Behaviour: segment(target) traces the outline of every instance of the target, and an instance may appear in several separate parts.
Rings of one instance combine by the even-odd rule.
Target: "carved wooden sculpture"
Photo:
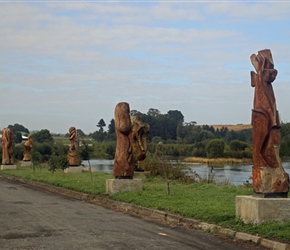
[[[134,172],[134,168],[133,153],[130,138],[131,129],[130,110],[129,104],[125,102],[121,102],[116,105],[115,110],[115,128],[117,140],[116,147],[114,165],[114,174],[115,178],[120,179],[133,179]]]
[[[14,164],[13,153],[13,134],[12,130],[8,128],[4,128],[3,130],[2,128],[2,164],[5,165],[12,165]]]
[[[150,127],[149,124],[145,123],[140,116],[131,116],[132,132],[131,130],[130,138],[133,150],[134,160],[136,166],[136,170],[142,170],[139,166],[139,161],[143,161],[146,157],[147,149],[147,136]]]
[[[70,127],[69,130],[69,135],[70,145],[68,153],[68,158],[69,166],[79,166],[80,164],[80,159],[78,149],[79,151],[79,143],[77,131],[75,127]]]
[[[277,71],[274,67],[271,51],[267,49],[258,52],[258,55],[253,54],[250,58],[253,65],[257,73],[251,70],[251,83],[252,87],[255,87],[254,102],[254,107],[252,111],[252,120],[253,132],[252,136],[253,144],[253,163],[252,176],[254,196],[267,197],[287,197],[289,189],[289,176],[283,169],[279,155],[280,141],[281,141],[280,132],[280,123],[279,114],[276,108],[276,103],[272,85],[277,75]]]
[[[32,143],[32,135],[28,135],[28,139],[24,144],[23,160],[24,161],[31,161],[31,157]]]

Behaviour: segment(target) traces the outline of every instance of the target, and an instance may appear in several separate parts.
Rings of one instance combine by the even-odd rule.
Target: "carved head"
[[[71,127],[70,126],[69,131],[70,134],[74,132],[76,129],[75,127]]]
[[[257,74],[261,76],[264,81],[268,83],[272,83],[275,80],[278,73],[279,72],[275,69],[274,68],[274,64],[271,52],[269,49],[267,49],[259,51],[257,55],[253,54],[252,54],[250,58],[253,66],[255,67]],[[255,76],[255,74],[251,72],[251,74],[254,78]]]
[[[121,102],[116,105],[114,114],[115,116],[115,128],[116,132],[120,132],[125,135],[128,136],[131,131],[131,130],[130,109],[129,104],[125,102]]]
[[[267,83],[271,83],[275,80],[278,73],[276,69],[264,69],[262,72],[262,76],[263,80],[267,82]]]

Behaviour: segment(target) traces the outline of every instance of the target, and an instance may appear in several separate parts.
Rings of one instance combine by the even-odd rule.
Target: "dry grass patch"
[[[228,128],[229,131],[233,130],[234,131],[238,131],[246,129],[251,129],[252,127],[252,125],[250,124],[245,124],[229,125],[223,125],[219,124],[221,125],[211,125],[215,130],[217,129],[221,130],[220,129],[224,127],[225,129],[225,127]]]
[[[208,159],[210,158],[192,157],[188,157],[183,160],[186,162],[192,162],[204,164],[213,164],[215,165],[228,163],[233,164],[250,164],[252,163],[252,159],[242,158],[244,159],[230,158],[216,158]]]

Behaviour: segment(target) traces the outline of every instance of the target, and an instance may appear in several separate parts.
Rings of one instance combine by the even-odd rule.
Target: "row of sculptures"
[[[149,125],[143,122],[140,116],[130,116],[130,109],[128,103],[123,102],[116,105],[115,116],[115,125],[117,137],[116,155],[115,159],[114,174],[116,178],[124,178],[133,179],[134,171],[140,161],[142,161],[146,158],[147,146],[147,135],[149,131]],[[68,162],[68,166],[72,167],[76,166],[80,166],[81,162],[79,152],[79,140],[77,130],[75,127],[69,127],[69,137],[70,143],[67,155]],[[4,128],[2,131],[2,165],[14,165],[13,152],[13,131],[9,128]],[[28,134],[28,139],[24,144],[23,161],[31,161],[32,140],[32,136]]]
[[[275,68],[271,52],[268,48],[260,51],[256,54],[251,55],[250,60],[256,72],[251,71],[251,86],[255,88],[254,100],[252,112],[252,121],[253,163],[252,172],[253,192],[253,196],[268,198],[269,197],[287,197],[289,190],[289,176],[283,168],[279,154],[281,140],[280,129],[280,120],[278,111],[276,107],[276,102],[272,84],[276,78],[278,72]],[[147,150],[147,134],[149,130],[149,125],[143,122],[140,117],[130,116],[130,108],[128,103],[121,102],[116,105],[114,113],[115,123],[115,128],[117,139],[113,173],[116,179],[132,179],[134,175],[134,171],[136,163],[145,159]],[[6,128],[2,130],[2,164],[13,164],[12,145],[13,134],[11,130]],[[69,166],[76,166],[80,165],[80,159],[78,154],[79,142],[76,128],[72,126],[69,130],[70,147],[68,154]],[[24,143],[25,148],[23,161],[27,161],[31,160],[30,150],[32,146],[31,137],[29,137],[28,141]]]
[[[3,130],[2,128],[2,165],[13,165],[14,163],[13,150],[13,140],[14,135],[12,129],[8,128],[4,128]],[[31,161],[32,140],[32,135],[28,135],[28,139],[26,140],[24,144],[23,161]]]
[[[272,55],[269,49],[258,51],[258,54],[252,54],[250,60],[256,71],[251,71],[251,86],[255,88],[254,100],[252,112],[252,123],[253,161],[252,173],[253,191],[253,196],[266,198],[275,197],[280,197],[284,198],[288,197],[289,187],[289,176],[283,168],[279,154],[281,139],[280,129],[281,127],[279,113],[276,107],[276,102],[272,84],[278,73],[274,66]],[[133,141],[137,138],[134,134],[134,129],[131,129],[130,109],[128,103],[122,102],[115,107],[115,127],[117,138],[117,142],[114,166],[114,176],[117,178],[133,178],[134,170],[134,165],[133,154],[135,145]],[[142,157],[146,157],[146,151],[142,151],[142,147],[139,147],[138,155]]]
[[[130,108],[128,103],[124,102],[117,103],[115,110],[115,128],[117,140],[116,147],[114,165],[114,174],[115,178],[120,179],[133,179],[134,172],[138,165],[138,162],[142,161],[146,158],[147,148],[147,135],[149,131],[150,126],[142,121],[141,117],[137,116],[130,116]],[[79,141],[77,133],[77,129],[74,127],[69,127],[69,135],[70,145],[68,153],[68,158],[69,166],[80,166],[80,160],[78,152],[79,146]]]

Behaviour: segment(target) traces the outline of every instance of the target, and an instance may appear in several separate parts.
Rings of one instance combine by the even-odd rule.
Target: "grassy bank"
[[[252,194],[251,188],[243,186],[240,187],[228,185],[217,185],[210,183],[197,183],[185,184],[175,181],[171,182],[170,186],[171,196],[167,195],[166,185],[163,180],[157,177],[152,177],[143,181],[143,191],[123,192],[108,196],[113,199],[147,207],[179,214],[188,217],[211,223],[268,238],[273,238],[285,241],[290,242],[290,223],[265,223],[261,225],[244,224],[235,218],[235,197],[238,195],[248,195]],[[89,172],[63,174],[62,170],[58,170],[53,174],[45,168],[38,168],[34,171],[30,168],[18,167],[18,170],[9,170],[1,171],[0,174],[11,175],[35,181],[39,181],[66,188],[90,194],[96,194],[106,196],[105,191],[105,180],[112,177],[112,175],[100,172],[92,172],[92,180]]]

